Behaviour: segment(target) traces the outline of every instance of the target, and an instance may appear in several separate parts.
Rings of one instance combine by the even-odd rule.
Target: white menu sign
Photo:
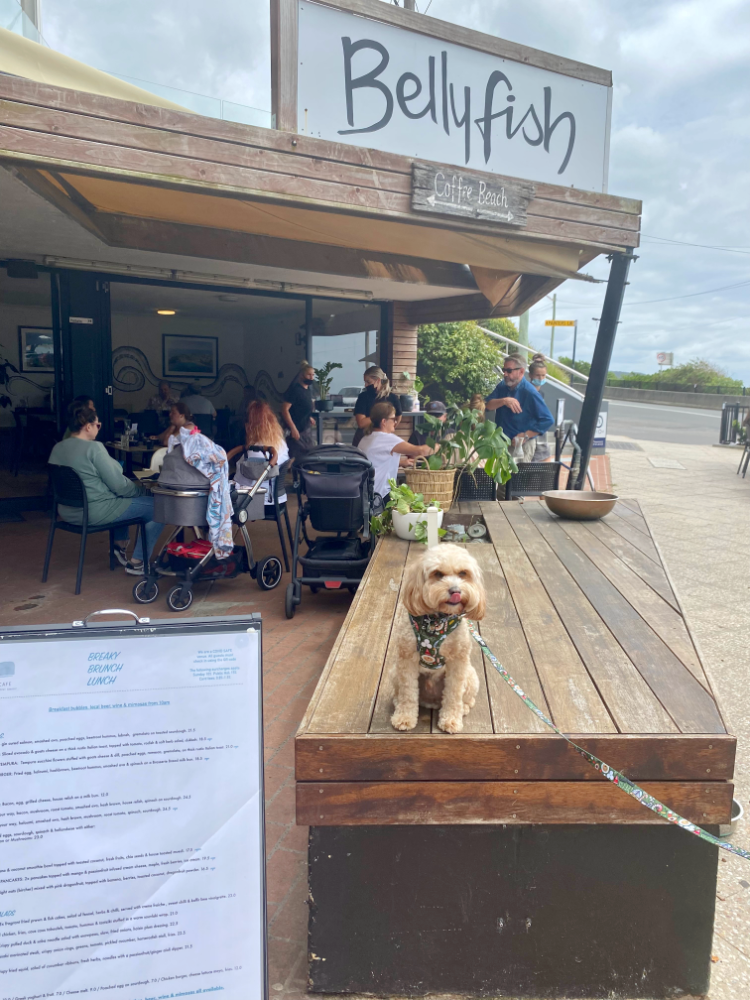
[[[246,1000],[265,996],[265,921],[259,717],[259,631],[251,630],[141,637],[86,635],[74,638],[0,642],[0,998],[14,1000],[97,995],[127,1000],[154,1000],[217,993],[227,1000]]]
[[[299,0],[298,131],[327,139],[523,179],[606,192],[611,87],[518,62],[304,0]]]

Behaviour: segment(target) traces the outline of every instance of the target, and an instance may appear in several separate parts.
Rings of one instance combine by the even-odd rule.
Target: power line
[[[750,255],[750,249],[746,249],[744,246],[734,247],[729,246],[707,245],[659,237],[641,233],[642,237],[669,244],[684,246],[696,247]]]
[[[623,308],[630,306],[638,306],[648,304],[652,304],[708,294],[743,286],[750,284],[750,280],[745,281],[722,287],[683,295],[653,300],[631,302],[623,301]]]

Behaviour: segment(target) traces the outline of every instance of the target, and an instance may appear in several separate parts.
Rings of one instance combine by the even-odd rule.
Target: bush
[[[482,333],[474,321],[424,325],[419,328],[417,374],[423,379],[425,395],[430,398],[438,398],[455,405],[465,404],[473,393],[489,394],[500,379],[494,368],[502,366],[505,353],[501,344]],[[517,340],[517,329],[508,319],[488,321],[493,325],[504,324],[503,332]]]
[[[589,376],[591,368],[591,364],[588,362],[577,360],[574,363],[571,357],[559,356],[558,360],[562,363],[586,376]]]

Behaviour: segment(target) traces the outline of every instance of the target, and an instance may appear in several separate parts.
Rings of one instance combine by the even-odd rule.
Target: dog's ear
[[[471,610],[466,609],[471,618],[478,620],[484,619],[486,612],[486,593],[483,580],[483,576],[480,567],[476,566],[473,571],[474,580],[472,589],[475,599],[475,607]]]
[[[401,593],[403,604],[408,613],[418,617],[435,611],[426,605],[424,594],[425,578],[423,562],[420,560],[411,564],[405,571],[402,584]]]

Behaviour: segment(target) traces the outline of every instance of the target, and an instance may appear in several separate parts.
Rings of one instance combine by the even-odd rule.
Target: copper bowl
[[[591,520],[598,519],[611,512],[618,499],[617,495],[603,492],[568,490],[556,490],[545,492],[541,495],[550,511],[562,518],[576,520]]]

